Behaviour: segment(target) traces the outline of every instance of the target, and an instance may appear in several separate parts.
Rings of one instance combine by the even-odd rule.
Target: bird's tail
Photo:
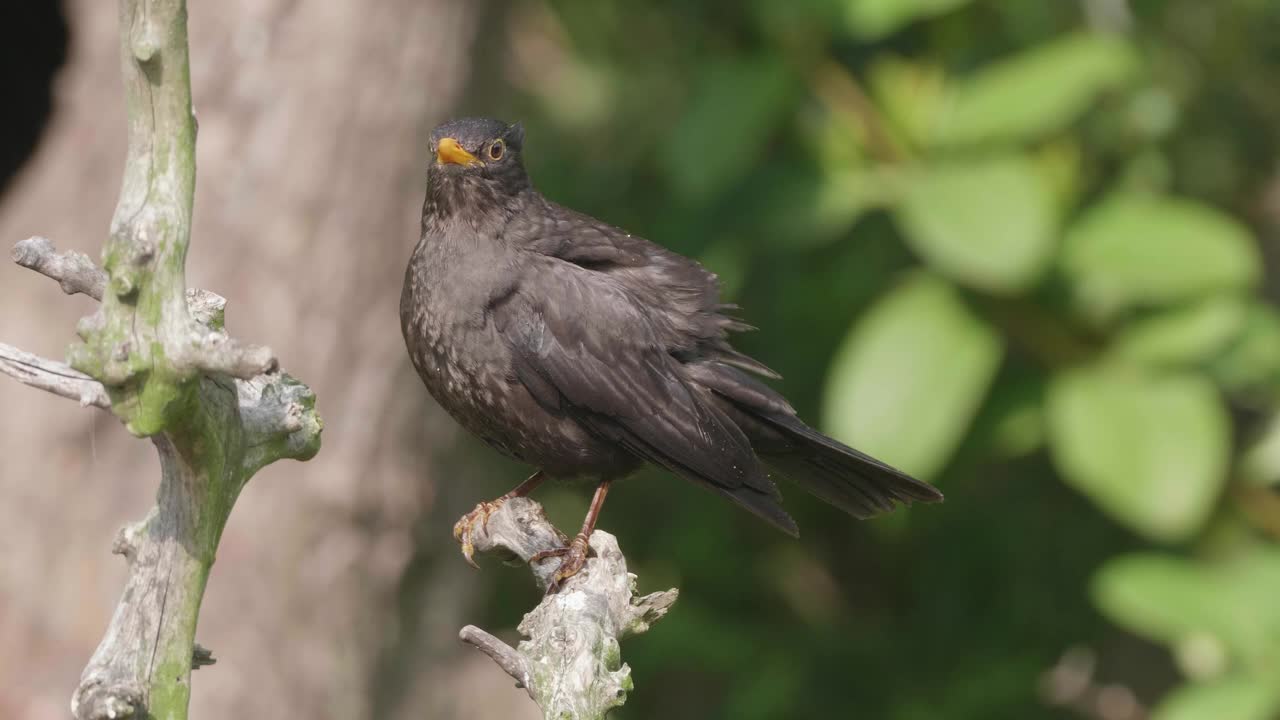
[[[775,391],[738,369],[716,360],[685,365],[688,377],[720,399],[718,405],[748,437],[757,456],[767,464],[817,497],[858,518],[867,518],[892,510],[897,503],[938,502],[944,498],[935,488],[813,429],[800,420],[785,399]]]
[[[867,518],[892,510],[897,503],[940,502],[944,497],[936,488],[821,433],[806,425],[793,414],[768,413],[757,416],[789,440],[787,449],[763,453],[763,460],[815,496],[857,518]]]

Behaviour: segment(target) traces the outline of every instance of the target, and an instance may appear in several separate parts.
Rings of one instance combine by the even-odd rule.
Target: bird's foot
[[[505,501],[505,497],[490,501],[485,501],[480,503],[471,511],[461,517],[455,524],[453,530],[453,536],[460,545],[465,561],[474,568],[479,569],[479,565],[473,559],[475,549],[473,539],[477,524],[487,532],[488,518],[501,507]]]
[[[566,547],[540,552],[530,558],[529,563],[539,563],[544,560],[553,557],[561,557],[561,563],[548,585],[546,594],[554,594],[562,588],[565,581],[577,574],[585,565],[590,550],[588,538],[585,534],[579,533]]]

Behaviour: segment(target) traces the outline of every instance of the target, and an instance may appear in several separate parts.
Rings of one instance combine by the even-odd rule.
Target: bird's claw
[[[453,537],[461,546],[461,550],[465,560],[472,568],[479,569],[479,565],[474,560],[475,549],[473,539],[476,523],[480,524],[482,529],[487,532],[489,517],[500,508],[503,503],[502,499],[481,502],[471,511],[461,517],[455,524],[453,530]]]
[[[586,535],[579,533],[566,547],[540,552],[530,558],[529,563],[539,563],[544,560],[553,557],[561,557],[560,566],[552,577],[547,588],[547,594],[553,594],[559,591],[567,580],[577,574],[585,565],[590,549],[588,539]]]

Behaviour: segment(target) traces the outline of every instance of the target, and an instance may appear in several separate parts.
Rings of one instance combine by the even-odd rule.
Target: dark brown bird
[[[898,503],[941,501],[939,491],[802,423],[786,400],[755,377],[779,377],[763,365],[729,346],[729,333],[750,328],[726,313],[736,308],[720,303],[717,278],[696,262],[605,223],[549,201],[532,187],[521,160],[523,128],[488,119],[462,119],[439,126],[430,137],[435,156],[430,166],[420,239],[407,269],[400,310],[403,333],[412,361],[431,394],[461,425],[504,454],[536,467],[535,474],[503,498],[479,505],[454,528],[469,563],[471,529],[505,499],[528,493],[545,478],[591,478],[598,486],[582,530],[564,551],[556,583],[576,573],[586,560],[589,537],[610,484],[649,462],[716,492],[795,537],[798,532],[765,468],[770,466],[816,496],[860,519],[890,510]]]

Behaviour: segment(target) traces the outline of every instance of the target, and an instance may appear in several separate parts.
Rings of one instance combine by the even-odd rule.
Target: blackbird
[[[432,151],[419,240],[408,266],[400,306],[401,326],[411,359],[430,393],[461,425],[499,451],[538,469],[527,481],[494,502],[480,503],[453,530],[471,564],[471,533],[504,499],[527,494],[546,478],[587,478],[597,486],[581,532],[563,549],[552,589],[584,565],[590,536],[609,486],[648,462],[716,492],[792,536],[799,534],[766,468],[786,476],[812,494],[857,518],[868,518],[910,501],[937,502],[943,497],[935,488],[807,426],[783,397],[757,378],[779,375],[730,346],[728,335],[752,328],[730,314],[737,307],[720,302],[717,277],[695,261],[545,198],[533,187],[522,164],[523,128],[490,119],[460,119],[438,126],[429,137]]]

